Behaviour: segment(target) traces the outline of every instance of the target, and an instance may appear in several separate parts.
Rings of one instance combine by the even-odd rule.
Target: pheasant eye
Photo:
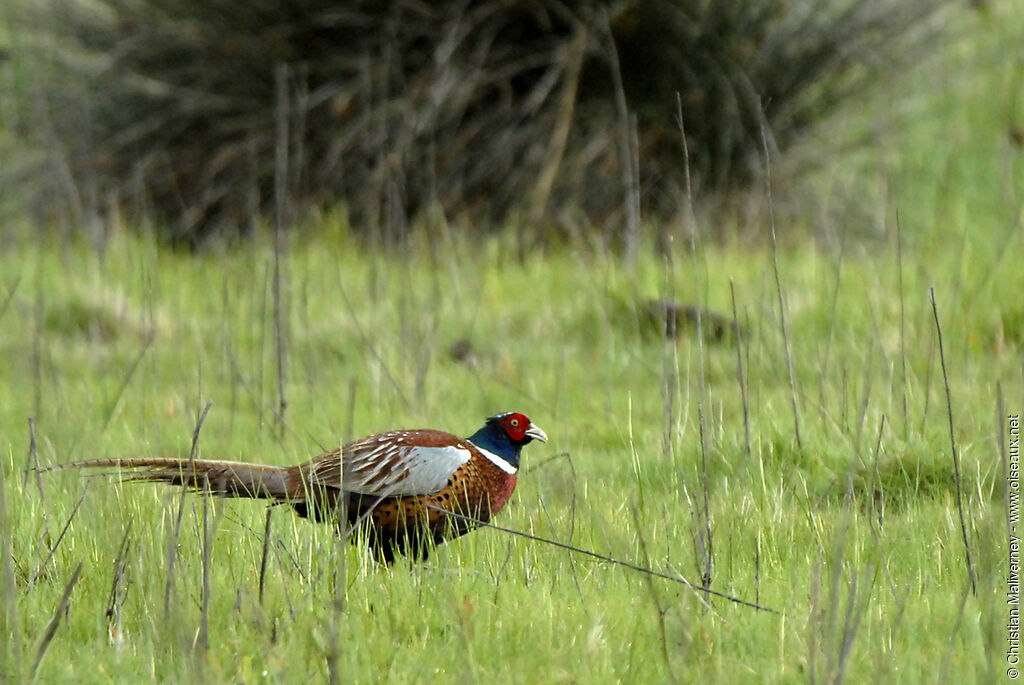
[[[519,425],[519,421],[517,418],[513,418],[510,422],[511,427],[518,427]]]

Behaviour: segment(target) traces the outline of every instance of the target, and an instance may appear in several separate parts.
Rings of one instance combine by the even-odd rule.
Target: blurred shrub
[[[677,117],[677,92],[696,186],[701,194],[724,194],[757,180],[760,167],[762,109],[774,143],[782,149],[851,96],[920,52],[935,23],[935,0],[627,0],[566,3],[549,0],[500,0],[440,3],[307,0],[63,0],[40,10],[33,0],[11,0],[20,71],[17,126],[39,151],[17,170],[35,191],[37,208],[72,208],[86,219],[114,206],[135,221],[148,217],[173,242],[197,245],[213,235],[246,234],[259,217],[271,217],[285,199],[291,211],[343,202],[356,229],[384,242],[401,241],[412,218],[431,208],[469,219],[482,230],[518,213],[541,225],[541,218],[576,216],[613,234],[621,230],[634,197],[648,216],[678,209],[684,168]]]

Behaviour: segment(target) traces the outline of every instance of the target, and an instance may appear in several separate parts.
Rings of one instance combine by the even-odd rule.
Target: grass
[[[801,240],[818,227],[779,221],[779,267],[786,303],[802,442],[796,442],[770,252],[765,245],[702,244],[696,258],[702,305],[730,317],[733,285],[741,329],[742,380],[738,377],[736,339],[663,341],[650,327],[645,301],[665,297],[695,304],[692,258],[680,251],[671,263],[642,255],[629,264],[596,250],[536,252],[519,261],[514,236],[472,244],[427,230],[406,254],[366,254],[336,214],[317,238],[293,238],[282,258],[286,413],[279,421],[270,237],[236,250],[184,257],[127,233],[113,235],[102,255],[85,245],[32,238],[30,227],[11,228],[0,264],[0,416],[3,478],[0,540],[5,548],[0,619],[10,637],[0,650],[3,679],[28,678],[39,656],[38,681],[104,682],[134,678],[260,682],[489,679],[508,682],[923,680],[992,681],[1005,672],[1007,554],[996,393],[1001,385],[1009,413],[1022,410],[1022,277],[1024,158],[1004,132],[1024,111],[1011,66],[1024,60],[1014,37],[1023,17],[1006,2],[978,19],[985,41],[956,43],[903,86],[914,113],[860,157],[831,161],[820,175],[823,194],[859,178],[870,161],[882,196],[864,196],[881,220],[835,251]],[[713,540],[712,588],[780,611],[757,612],[542,544],[485,529],[439,549],[427,564],[377,568],[355,547],[337,544],[331,530],[274,510],[263,600],[258,595],[266,507],[255,502],[185,499],[180,535],[172,545],[181,492],[149,485],[84,480],[72,472],[25,478],[32,416],[40,464],[103,456],[186,456],[197,414],[212,401],[198,440],[202,457],[292,463],[377,429],[430,426],[467,434],[494,410],[523,410],[547,431],[552,442],[527,447],[520,487],[497,523],[700,581],[705,482]],[[978,595],[968,589],[936,332],[928,290],[934,287],[941,324]],[[208,651],[196,648],[204,606],[204,539],[209,540]],[[749,394],[751,453],[746,455],[741,381]],[[697,405],[703,395],[707,454],[702,468]],[[83,565],[64,612],[56,612],[78,563]],[[470,341],[469,363],[448,354],[459,340]],[[902,287],[895,245],[898,208],[902,241]],[[701,353],[707,389],[697,381]],[[893,113],[884,102],[868,113]]]

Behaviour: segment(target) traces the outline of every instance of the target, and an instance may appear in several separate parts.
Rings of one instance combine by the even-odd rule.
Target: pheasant
[[[509,500],[516,485],[522,447],[534,440],[547,442],[546,433],[522,413],[508,412],[489,417],[484,425],[467,439],[433,429],[400,430],[375,434],[347,444],[304,463],[287,467],[218,460],[161,458],[107,458],[68,463],[54,468],[113,468],[123,471],[126,479],[192,486],[217,496],[269,499],[290,505],[299,516],[317,521],[345,521],[354,529],[362,527],[371,550],[390,565],[398,553],[425,560],[431,546],[458,537],[489,521]]]

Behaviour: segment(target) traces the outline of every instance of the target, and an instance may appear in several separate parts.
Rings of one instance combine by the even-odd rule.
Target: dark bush
[[[40,207],[73,206],[91,217],[110,204],[134,218],[149,217],[173,241],[196,245],[211,236],[248,232],[256,218],[274,216],[276,197],[295,210],[344,202],[356,229],[387,242],[402,239],[410,220],[432,206],[486,228],[518,212],[532,219],[557,216],[560,208],[576,209],[612,233],[622,225],[630,198],[638,197],[646,215],[678,209],[683,163],[677,119],[677,92],[687,133],[691,169],[701,194],[727,193],[758,178],[761,113],[781,150],[855,93],[919,52],[938,3],[931,0],[719,0],[631,0],[571,3],[521,0],[452,3],[238,0],[68,0],[54,3],[45,16],[31,3],[18,4],[13,24],[20,36],[19,125],[44,153],[34,167],[19,168],[36,190]]]

